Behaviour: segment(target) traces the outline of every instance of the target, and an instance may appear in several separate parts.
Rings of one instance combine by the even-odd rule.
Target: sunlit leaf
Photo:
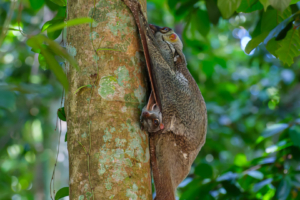
[[[242,154],[237,154],[234,160],[234,164],[241,167],[247,165],[248,161],[247,163],[247,159],[246,155]]]
[[[264,175],[263,173],[259,171],[254,170],[252,171],[248,171],[247,174],[252,177],[256,179],[260,179],[259,180],[263,179]]]
[[[290,4],[295,4],[299,2],[299,0],[291,0]]]
[[[266,11],[268,6],[270,5],[269,0],[259,0],[264,7],[264,11]]]
[[[14,31],[19,31],[21,30],[14,28],[9,28],[11,27],[7,28],[7,30]],[[0,26],[0,30],[2,33],[3,27],[3,26]]]
[[[224,174],[223,174],[217,178],[217,181],[222,182],[220,181],[228,180],[232,180],[237,178],[238,176],[238,174],[236,173],[234,173],[230,171],[231,172],[228,172]]]
[[[64,22],[64,18],[62,17],[57,17],[59,18],[55,18],[51,20],[46,22],[43,26],[41,30],[42,32],[46,30],[52,25],[56,25],[60,24]]]
[[[52,2],[60,6],[66,6],[66,0],[51,0]]]
[[[293,29],[288,32],[286,37],[280,42],[280,46],[276,53],[277,54],[279,59],[284,63],[285,63],[290,66],[291,65],[294,63],[294,58],[300,55],[300,50],[299,52],[300,46],[300,39],[299,32],[295,29]]]
[[[52,32],[57,30],[62,29],[65,27],[75,26],[76,25],[88,23],[92,23],[94,21],[90,18],[76,18],[78,19],[73,19],[56,25],[52,27],[47,29],[47,32]]]
[[[262,134],[262,135],[264,138],[269,137],[275,134],[281,133],[284,130],[290,126],[287,124],[281,123],[283,124],[274,124],[267,127]]]
[[[277,144],[267,147],[265,151],[266,151],[267,154],[276,152],[289,147],[293,145],[294,144],[290,141],[284,140],[280,141]]]
[[[223,17],[225,18],[229,18],[237,9],[240,5],[242,1],[243,0],[218,0],[217,4],[219,9],[220,10]]]
[[[39,10],[44,4],[44,0],[29,0],[31,8],[33,8],[35,10]]]
[[[69,195],[69,187],[64,187],[60,189],[59,189],[56,194],[55,196],[55,200],[58,200],[64,197],[70,196]]]
[[[65,121],[66,121],[66,116],[65,111],[63,106],[61,109],[60,107],[57,111],[57,114],[60,120]]]
[[[282,12],[288,7],[291,1],[292,0],[269,0],[271,6],[272,6],[276,9],[281,11]]]

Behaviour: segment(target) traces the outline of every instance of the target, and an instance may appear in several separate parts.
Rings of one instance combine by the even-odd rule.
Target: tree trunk
[[[135,200],[140,199],[147,200],[152,199],[148,141],[147,133],[140,130],[139,119],[142,107],[146,104],[146,68],[137,29],[131,13],[121,0],[68,0],[68,20],[88,16],[94,19],[94,23],[90,25],[82,25],[68,28],[67,35],[67,48],[69,53],[77,59],[81,70],[77,71],[67,64],[67,74],[70,85],[70,90],[66,96],[65,107],[67,119],[68,137],[70,199],[82,200],[87,199],[103,200],[112,199],[130,199]],[[146,0],[141,0],[142,7],[146,11]]]

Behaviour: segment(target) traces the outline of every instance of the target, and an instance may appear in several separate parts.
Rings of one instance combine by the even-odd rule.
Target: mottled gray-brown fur
[[[186,61],[181,49],[178,45],[174,44],[170,47],[170,43],[163,40],[159,31],[154,34],[143,14],[137,0],[124,0],[125,4],[129,7],[133,14],[138,26],[147,62],[149,74],[155,101],[159,108],[157,115],[161,112],[162,116],[162,122],[164,126],[163,130],[155,129],[155,132],[149,130],[150,140],[151,163],[156,191],[156,200],[175,200],[175,196],[176,188],[180,183],[188,174],[192,164],[201,148],[205,142],[207,123],[207,116],[205,103],[198,86],[188,70],[186,65]],[[173,60],[175,55],[178,55],[178,59]]]

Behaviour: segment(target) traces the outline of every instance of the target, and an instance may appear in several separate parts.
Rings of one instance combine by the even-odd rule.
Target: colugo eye
[[[161,32],[165,33],[169,31],[170,29],[167,27],[165,27],[161,29]]]
[[[154,119],[153,121],[154,125],[158,126],[159,124],[159,120],[158,119]]]

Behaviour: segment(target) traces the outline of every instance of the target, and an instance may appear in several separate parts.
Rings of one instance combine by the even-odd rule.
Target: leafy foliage
[[[56,194],[55,196],[55,200],[58,200],[64,197],[69,196],[69,187],[64,187],[60,189],[59,189]]]
[[[187,57],[189,70],[195,78],[205,99],[208,111],[209,125],[206,143],[195,162],[190,174],[178,192],[179,199],[294,199],[299,198],[299,152],[298,139],[299,125],[299,108],[295,103],[299,97],[290,96],[298,90],[299,81],[294,78],[299,73],[298,52],[298,41],[290,34],[299,32],[297,24],[299,7],[292,5],[298,2],[292,1],[279,7],[284,2],[264,0],[258,1],[213,1],[199,2],[189,6],[192,12],[176,15],[181,6],[193,1],[185,1],[168,7],[174,20],[160,21],[151,13],[160,13],[160,7],[164,7],[164,2],[152,1],[156,9],[148,11],[150,21],[155,24],[166,25],[173,27],[180,32],[182,24],[187,24],[181,32]],[[208,30],[205,26],[197,22],[196,10],[207,10],[209,22],[216,26],[210,26],[209,32],[204,34],[197,30]],[[216,8],[212,9],[214,2],[216,2],[223,18],[230,18],[229,20],[219,19]],[[284,68],[285,62],[292,68]],[[243,40],[249,41],[246,46]],[[289,43],[294,47],[289,49]],[[166,12],[164,16],[169,16]]]

